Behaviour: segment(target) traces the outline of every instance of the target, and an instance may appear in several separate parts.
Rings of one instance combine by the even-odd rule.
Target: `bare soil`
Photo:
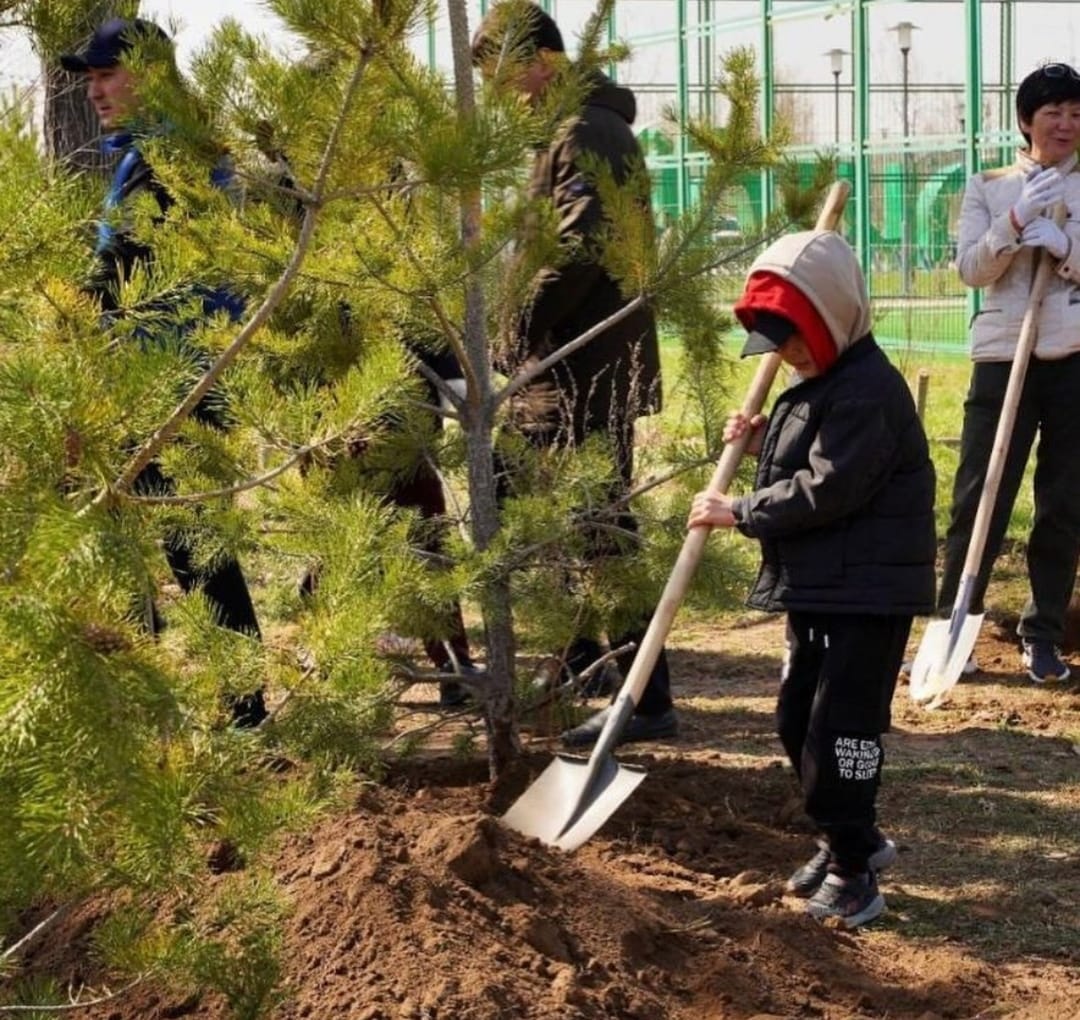
[[[985,624],[977,652],[985,671],[960,685],[945,706],[932,713],[910,705],[905,687],[897,690],[881,804],[881,824],[902,848],[900,861],[882,882],[889,909],[883,920],[853,934],[816,923],[782,889],[784,878],[815,849],[771,721],[783,632],[779,619],[754,616],[726,626],[684,622],[671,644],[682,733],[670,742],[621,748],[620,758],[646,766],[647,780],[590,842],[572,855],[553,850],[505,830],[496,820],[515,791],[493,798],[484,762],[431,753],[396,767],[384,783],[365,786],[351,808],[282,843],[274,872],[291,909],[286,932],[286,999],[273,1015],[280,1020],[599,1020],[605,1018],[693,1020],[1009,1018],[1013,1020],[1077,1020],[1080,1009],[1080,693],[1075,684],[1038,689],[1020,677],[1018,651],[1008,629]],[[219,999],[143,983],[117,999],[75,1015],[102,1020],[227,1017]],[[31,968],[85,981],[85,938],[94,921],[92,906],[30,955]],[[548,763],[554,740],[534,731],[518,791]]]

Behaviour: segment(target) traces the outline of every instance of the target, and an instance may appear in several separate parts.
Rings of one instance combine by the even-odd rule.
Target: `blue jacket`
[[[118,311],[118,290],[139,263],[150,264],[154,258],[151,247],[135,238],[131,230],[123,224],[123,205],[140,192],[149,192],[155,200],[163,217],[175,202],[157,179],[138,146],[137,138],[129,133],[120,133],[107,138],[103,145],[104,151],[120,156],[104,203],[104,215],[99,223],[95,251],[95,264],[86,289],[96,297],[103,311],[108,313]],[[192,288],[202,299],[202,309],[205,317],[224,310],[235,322],[242,317],[246,304],[240,296],[225,286],[197,283]],[[226,189],[232,184],[233,174],[229,162],[223,158],[211,171],[211,181],[217,188]],[[176,309],[186,299],[191,299],[191,290],[155,303],[153,311],[161,313]],[[186,323],[180,332],[189,332],[195,323]],[[140,339],[152,339],[144,329]]]

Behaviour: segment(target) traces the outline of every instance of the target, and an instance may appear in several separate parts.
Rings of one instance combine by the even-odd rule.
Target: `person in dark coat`
[[[147,61],[166,61],[166,69],[177,76],[172,41],[159,26],[146,20],[116,18],[100,24],[82,50],[59,58],[64,69],[84,75],[88,98],[106,134],[102,146],[117,159],[98,230],[94,264],[86,289],[100,305],[106,329],[120,314],[119,290],[138,268],[153,262],[153,251],[123,223],[125,211],[143,192],[152,195],[163,219],[174,200],[157,179],[140,146],[140,139],[163,129],[140,101],[138,76],[124,61],[136,47]],[[223,627],[258,638],[261,634],[249,590],[238,562],[232,557],[219,558],[209,567],[196,566],[191,545],[181,532],[164,536],[164,553],[178,584],[186,592],[201,589],[217,622]],[[133,332],[133,339],[147,347],[180,339],[196,327],[197,321],[180,321],[180,308],[190,306],[194,295],[204,318],[221,311],[238,321],[244,310],[244,301],[226,286],[202,282],[194,286],[191,293],[157,301],[150,310],[156,313],[154,324],[141,326]],[[229,700],[234,723],[240,727],[255,727],[267,716],[261,689]],[[174,484],[153,461],[137,476],[133,488],[140,495],[174,492]],[[223,428],[226,420],[219,396],[212,392],[197,407],[193,416],[210,427]],[[231,168],[222,153],[209,173],[214,185],[227,190],[232,184]],[[150,607],[154,630],[162,625],[155,607]]]
[[[434,460],[428,454],[428,448],[434,446],[443,429],[442,417],[437,411],[425,409],[418,412],[415,424],[429,434],[431,440],[404,465],[387,465],[382,457],[375,455],[366,441],[350,443],[346,455],[358,465],[361,473],[372,477],[374,486],[387,504],[403,509],[417,509],[420,527],[416,540],[419,547],[434,558],[443,556],[448,516],[448,510],[443,482]],[[421,642],[434,668],[447,677],[439,680],[439,708],[451,709],[466,705],[470,692],[454,677],[479,675],[484,670],[474,662],[460,602],[456,599],[447,608],[441,623],[445,639],[426,637]],[[451,352],[437,349],[435,344],[425,345],[405,342],[405,346],[415,360],[448,381],[459,379],[462,373],[456,357]],[[308,566],[300,582],[301,597],[313,597],[318,587],[320,564]],[[439,407],[439,395],[435,386],[417,370],[429,408]],[[403,427],[400,421],[386,419],[383,423],[392,434]],[[387,635],[387,643],[392,652],[398,635]]]
[[[777,709],[778,734],[803,788],[806,812],[822,832],[818,853],[789,878],[788,891],[807,898],[810,915],[854,927],[876,918],[885,907],[876,874],[896,860],[896,846],[877,828],[875,803],[884,755],[881,736],[889,727],[892,696],[914,615],[931,612],[934,603],[935,477],[928,444],[907,385],[871,336],[868,294],[854,252],[836,233],[812,231],[782,237],[755,260],[735,312],[749,332],[743,356],[776,351],[795,372],[793,384],[778,396],[769,419],[732,415],[724,432],[727,441],[752,433],[747,449],[760,454],[753,492],[740,497],[699,493],[694,499],[687,526],[734,527],[761,542],[763,563],[747,604],[759,610],[787,612],[787,646]]]
[[[641,215],[652,221],[643,154],[632,128],[637,106],[633,93],[595,72],[588,79],[580,109],[559,125],[550,144],[535,154],[528,190],[529,198],[550,201],[557,218],[560,242],[567,261],[541,268],[532,281],[527,301],[517,314],[508,350],[500,351],[501,367],[511,375],[540,361],[613,315],[629,303],[616,280],[599,261],[595,249],[608,222],[594,172],[598,164],[609,170],[616,185],[637,189]],[[635,419],[661,410],[660,362],[655,317],[648,305],[641,305],[537,377],[515,401],[514,424],[537,448],[575,446],[599,435],[608,443],[619,479],[610,497],[615,504],[631,489]],[[557,25],[536,3],[506,0],[488,11],[471,43],[474,62],[488,78],[507,81],[530,101],[538,102],[566,65],[565,48]],[[662,650],[634,715],[622,733],[622,741],[667,737],[677,731],[666,656]],[[583,636],[574,640],[564,661],[567,672],[578,673],[603,654],[597,640]],[[610,710],[605,709],[561,736],[568,746],[586,746],[596,741]],[[598,528],[590,539],[590,558],[631,554],[634,541],[614,542]],[[648,623],[648,615],[627,633],[611,637],[612,648],[640,642]],[[626,509],[615,522],[624,535],[636,535],[637,519]],[[618,659],[624,673],[630,669],[632,650]],[[513,488],[513,478],[505,478],[504,492]]]

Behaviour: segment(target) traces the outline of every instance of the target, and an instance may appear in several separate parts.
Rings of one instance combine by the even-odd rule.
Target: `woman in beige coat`
[[[938,610],[950,615],[965,560],[1013,358],[1037,263],[1045,250],[1056,268],[1041,308],[1037,334],[970,611],[981,614],[989,577],[1003,540],[1032,446],[1038,435],[1034,484],[1035,513],[1027,550],[1030,596],[1018,627],[1024,666],[1032,681],[1063,680],[1070,675],[1059,651],[1080,548],[1080,459],[1077,455],[1077,409],[1080,405],[1080,175],[1076,151],[1080,142],[1080,74],[1067,64],[1051,62],[1030,73],[1019,86],[1016,99],[1019,127],[1026,143],[1012,164],[971,177],[964,194],[958,238],[958,269],[966,285],[983,289],[983,305],[970,326],[973,372],[965,405],[960,461],[955,479]],[[1065,203],[1068,215],[1062,228],[1052,218],[1059,201]]]

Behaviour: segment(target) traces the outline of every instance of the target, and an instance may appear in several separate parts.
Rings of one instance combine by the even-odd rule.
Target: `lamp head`
[[[912,44],[912,34],[914,30],[918,30],[920,27],[909,21],[903,21],[890,28],[890,31],[896,31],[901,52],[905,54],[910,51]]]

